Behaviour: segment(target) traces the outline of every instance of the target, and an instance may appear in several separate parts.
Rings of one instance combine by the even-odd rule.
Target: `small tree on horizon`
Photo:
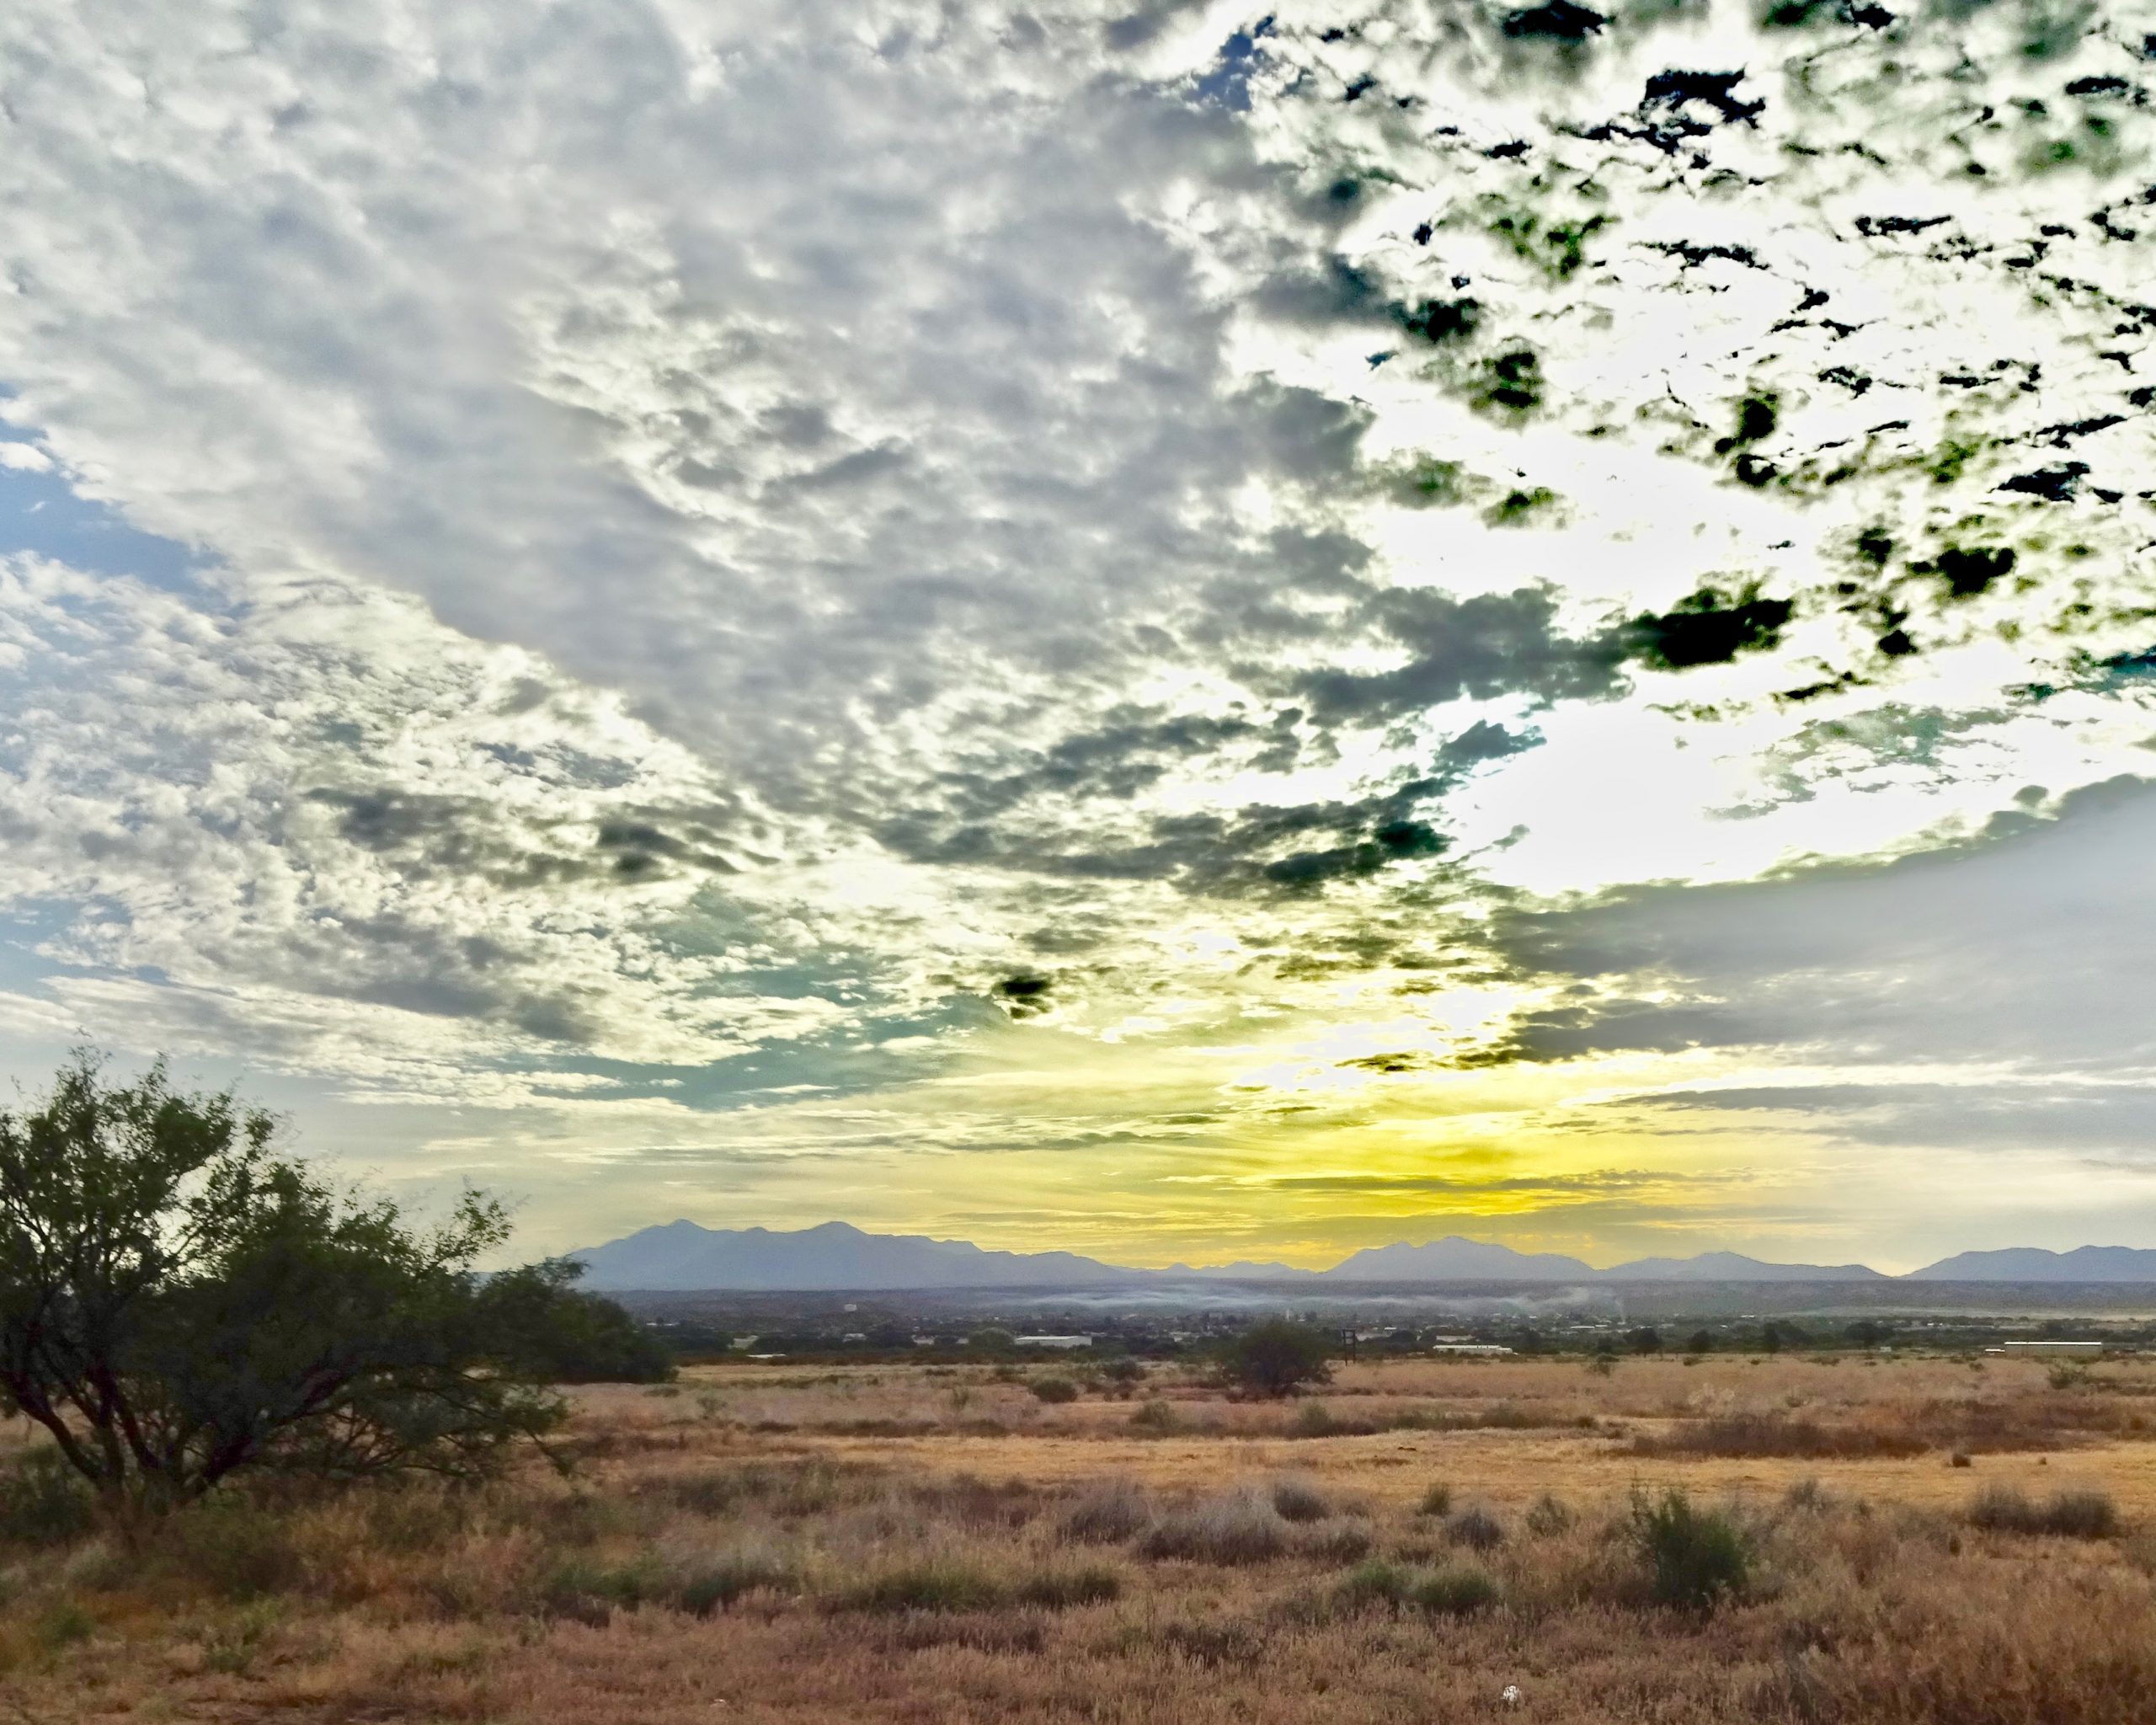
[[[130,1522],[201,1497],[240,1471],[275,1469],[344,1479],[419,1470],[456,1477],[486,1472],[515,1439],[542,1437],[564,1410],[523,1371],[474,1266],[510,1233],[503,1207],[472,1192],[431,1232],[414,1230],[392,1203],[344,1194],[275,1148],[275,1121],[231,1096],[176,1094],[161,1061],[134,1085],[109,1085],[87,1053],[61,1069],[48,1094],[26,1112],[0,1111],[0,1408],[35,1421],[115,1518]]]
[[[1270,1319],[1250,1326],[1227,1343],[1220,1356],[1225,1374],[1245,1391],[1270,1397],[1285,1397],[1309,1385],[1331,1381],[1330,1357],[1335,1348],[1334,1338],[1315,1327],[1284,1319]]]

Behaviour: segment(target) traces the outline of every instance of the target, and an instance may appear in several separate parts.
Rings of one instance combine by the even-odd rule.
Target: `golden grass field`
[[[1605,1376],[1572,1359],[1348,1365],[1319,1394],[1287,1403],[1236,1402],[1194,1372],[1157,1365],[1134,1393],[1047,1404],[1032,1386],[1068,1368],[723,1366],[689,1370],[676,1386],[581,1389],[559,1445],[566,1474],[532,1456],[510,1478],[472,1492],[421,1486],[237,1495],[180,1516],[132,1548],[92,1529],[35,1542],[19,1530],[0,1557],[0,1720],[616,1722],[1087,1721],[1206,1725],[1511,1719],[1599,1725],[1870,1721],[1968,1725],[2147,1725],[2156,1719],[2156,1362],[2114,1361],[2057,1385],[2036,1361],[1790,1357],[1626,1359]],[[1743,1589],[1705,1611],[1657,1603],[1632,1506],[1673,1487],[1735,1520],[1753,1556]],[[1977,1525],[1971,1505],[2004,1487],[2028,1498],[2031,1529]],[[2094,1525],[2044,1530],[2057,1493],[2105,1510]]]

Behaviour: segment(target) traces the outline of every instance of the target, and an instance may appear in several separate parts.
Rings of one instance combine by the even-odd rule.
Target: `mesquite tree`
[[[107,1084],[93,1059],[78,1055],[35,1108],[0,1114],[0,1403],[35,1421],[116,1514],[139,1517],[198,1498],[240,1469],[286,1469],[341,1478],[418,1469],[462,1477],[484,1471],[517,1438],[540,1436],[561,1418],[560,1404],[500,1357],[476,1262],[507,1237],[501,1206],[467,1194],[446,1224],[415,1230],[391,1203],[344,1194],[276,1149],[273,1119],[221,1095],[174,1093],[161,1064],[135,1085]]]

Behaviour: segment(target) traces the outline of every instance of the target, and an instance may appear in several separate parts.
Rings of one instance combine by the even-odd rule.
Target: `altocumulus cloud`
[[[219,1041],[372,1093],[588,1105],[617,1084],[661,1114],[850,1060],[883,1083],[1004,1031],[1203,1042],[1426,1013],[1398,1075],[1472,1060],[1807,1040],[1811,1012],[1780,980],[1735,1023],[1737,973],[1785,978],[1713,895],[1668,888],[1712,934],[1596,969],[1582,942],[1647,938],[1638,897],[1545,924],[1548,896],[1963,843],[2028,782],[2063,846],[2104,843],[2073,792],[2146,762],[2151,475],[2143,227],[2153,222],[2145,43],[2100,9],[2071,24],[2027,8],[1534,9],[1474,4],[632,4],[600,8],[203,6],[180,18],[32,1],[3,19],[0,370],[19,458],[193,554],[184,579],[19,554],[6,566],[5,889],[43,931],[14,1012],[140,1044]],[[1535,989],[1588,975],[1592,1002],[1447,1012],[1448,990]],[[1855,873],[1838,928],[1887,916]],[[1677,1001],[1639,983],[1655,969],[1700,981]],[[702,1072],[684,1097],[636,1087]]]

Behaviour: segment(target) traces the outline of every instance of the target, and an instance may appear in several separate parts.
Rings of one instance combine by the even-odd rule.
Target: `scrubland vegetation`
[[[112,1526],[35,1433],[13,1426],[0,1518],[0,1698],[26,1720],[826,1721],[1421,1722],[1490,1716],[1564,1722],[1954,1722],[1954,1725],[2146,1725],[2156,1669],[2156,1363],[2111,1361],[2056,1389],[2034,1361],[1710,1359],[1627,1360],[1605,1376],[1566,1360],[1344,1365],[1318,1397],[1247,1400],[1201,1369],[1155,1366],[1134,1386],[1086,1366],[691,1367],[675,1384],[572,1388],[552,1465],[533,1450],[491,1482],[244,1481],[168,1515],[147,1540]]]

